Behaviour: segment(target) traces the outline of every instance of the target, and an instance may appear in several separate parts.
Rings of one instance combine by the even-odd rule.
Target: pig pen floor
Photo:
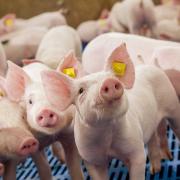
[[[171,130],[169,130],[168,133],[169,146],[171,150],[173,156],[173,160],[171,161],[167,161],[167,160],[162,162],[162,169],[160,173],[155,175],[155,176],[150,175],[149,168],[149,163],[147,160],[146,171],[146,180],[180,180],[180,148],[178,140],[176,139]],[[47,148],[46,151],[47,156],[51,167],[54,180],[70,180],[70,178],[68,173],[67,168],[65,165],[61,165],[59,161],[54,157],[53,157],[51,152],[49,148]],[[38,174],[35,166],[31,159],[29,158],[24,164],[20,164],[17,169],[17,180],[39,180]],[[110,180],[124,180],[129,179],[128,176],[127,169],[123,164],[122,166],[122,162],[115,159],[113,159],[109,167],[109,172]],[[83,165],[84,176],[85,174],[85,180],[90,180],[89,176],[88,175]]]

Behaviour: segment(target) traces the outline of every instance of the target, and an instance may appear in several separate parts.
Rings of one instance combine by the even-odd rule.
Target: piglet
[[[108,179],[107,169],[109,160],[114,157],[123,160],[129,169],[130,179],[135,180],[145,179],[145,157],[144,144],[149,142],[153,134],[164,117],[169,117],[173,118],[169,122],[178,138],[180,138],[180,105],[174,89],[171,84],[165,73],[157,67],[145,65],[137,66],[135,70],[125,44],[122,44],[112,52],[106,62],[104,71],[95,73],[76,80],[71,79],[65,75],[50,71],[46,71],[42,72],[42,77],[47,96],[52,103],[57,106],[60,110],[64,110],[72,104],[76,105],[76,112],[74,128],[75,138],[77,147],[81,156],[84,160],[91,176],[95,179]],[[56,93],[56,100],[51,98],[53,94],[48,92],[49,87]]]
[[[0,37],[0,40],[4,48],[4,50],[6,54],[7,59],[9,59],[15,63],[19,65],[22,65],[21,62],[22,59],[27,58],[31,58],[35,57],[38,47],[43,37],[47,31],[47,29],[43,27],[33,27],[29,28],[26,28],[26,29],[14,32]]]
[[[111,24],[109,20],[110,19],[101,19],[97,20],[90,20],[82,23],[78,26],[77,31],[80,37],[83,42],[88,42],[95,38],[97,36],[104,33],[112,31],[111,30]]]
[[[56,27],[51,29],[44,37],[40,44],[36,55],[36,59],[40,61],[45,64],[54,69],[56,69],[58,65],[63,58],[69,51],[70,50],[74,50],[76,56],[79,58],[81,57],[81,42],[79,36],[76,31],[72,28],[68,26],[63,26],[59,27]]]
[[[42,152],[38,151],[39,147],[39,143],[30,130],[26,120],[26,113],[24,108],[20,104],[10,100],[7,96],[7,86],[5,77],[0,77],[0,117],[1,115],[0,124],[0,130],[1,136],[0,140],[1,144],[0,154],[0,158],[3,163],[2,165],[5,165],[5,171],[3,176],[5,180],[10,180],[16,179],[16,167],[20,160],[25,159],[28,155],[32,155],[32,157],[38,169],[40,179],[49,180],[51,179],[51,173],[50,168],[46,159]],[[4,64],[6,64],[6,59],[4,59]],[[6,69],[1,70],[6,73]],[[46,174],[43,172],[46,171]]]
[[[56,141],[60,141],[64,149],[66,162],[70,172],[72,179],[79,180],[83,179],[80,167],[80,161],[78,152],[75,143],[74,138],[73,125],[73,121],[75,110],[73,106],[65,111],[59,111],[54,105],[50,103],[46,96],[41,80],[40,72],[51,69],[45,65],[41,63],[33,63],[26,66],[23,69],[19,67],[11,62],[9,62],[9,68],[7,74],[6,80],[6,84],[7,94],[10,99],[18,103],[22,101],[23,106],[26,110],[27,114],[27,123],[31,131],[34,135],[39,141],[40,145],[40,150],[47,146]],[[71,55],[65,58],[69,58],[71,61]],[[53,94],[52,99],[57,98]],[[16,88],[16,91],[12,90]],[[51,88],[49,91],[52,92]]]
[[[110,54],[117,46],[123,42],[125,42],[127,46],[127,48],[131,56],[134,64],[137,65],[139,64],[139,54],[146,64],[150,62],[151,62],[151,58],[153,53],[156,48],[163,46],[179,47],[180,43],[178,43],[167,41],[157,40],[149,38],[139,36],[120,33],[108,33],[99,36],[89,43],[86,47],[83,53],[82,58],[82,63],[84,70],[88,73],[92,73],[100,71],[104,68],[105,61]],[[106,46],[103,45],[106,44]]]
[[[180,22],[179,18],[175,18],[173,19],[169,19],[161,20],[161,21],[157,23],[157,25],[155,29],[155,34],[156,38],[161,39],[169,40],[173,41],[177,41],[180,42]]]
[[[126,0],[122,2],[120,2],[115,4],[112,9],[109,16],[111,23],[112,28],[116,30],[114,31],[125,32],[127,28],[131,34],[138,34],[148,36],[153,36],[153,30],[156,24],[156,20],[154,14],[154,6],[152,1],[150,0],[133,0],[135,1],[130,0]],[[124,28],[124,31],[119,31],[120,28],[121,30],[121,27]]]
[[[46,12],[35,16],[26,20],[24,19],[16,18],[16,15],[14,14],[8,14],[1,18],[0,21],[0,36],[14,31],[18,31],[23,29],[35,27],[43,27],[49,29],[56,26],[65,25],[67,24],[66,19],[63,14],[63,11],[60,9],[59,11],[51,12]]]
[[[154,7],[154,11],[156,22],[160,22],[162,20],[171,20],[178,17],[179,9],[179,4],[174,5],[176,4],[172,3],[176,1],[170,1],[169,3],[158,5]]]
[[[0,152],[0,162],[3,163],[1,167],[2,175],[4,170],[4,163],[6,163],[5,168],[4,180],[5,179],[15,179],[15,171],[11,170],[10,171],[6,170],[9,163],[14,162],[16,165],[16,161],[18,161],[25,158],[30,155],[35,153],[38,149],[39,145],[39,143],[28,129],[24,122],[25,114],[24,109],[17,104],[13,102],[10,101],[6,96],[6,91],[5,93],[4,88],[2,85],[2,78],[0,81],[0,117],[1,115],[0,124],[0,147],[1,145]]]

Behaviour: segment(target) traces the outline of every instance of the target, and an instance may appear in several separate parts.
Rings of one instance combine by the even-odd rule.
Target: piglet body
[[[157,23],[158,22],[162,21],[160,20],[164,20],[166,19],[171,20],[178,17],[179,11],[179,5],[176,5],[170,2],[169,3],[156,6],[155,5],[154,11]]]
[[[178,41],[179,43],[180,39],[180,24],[178,19],[176,18],[172,19],[166,20],[168,19],[166,19],[159,22],[157,24],[155,32],[157,38],[160,39],[165,39],[173,41]]]
[[[76,112],[74,129],[75,135],[75,139],[80,155],[85,161],[90,174],[91,174],[94,179],[108,179],[107,174],[108,161],[113,157],[123,160],[129,169],[130,179],[136,180],[144,179],[145,167],[145,159],[144,144],[148,143],[161,121],[165,117],[172,117],[172,120],[169,121],[176,135],[180,138],[180,131],[179,110],[180,106],[175,91],[165,73],[157,67],[145,65],[137,66],[134,71],[133,63],[131,61],[126,48],[124,44],[115,49],[110,55],[106,62],[104,71],[91,74],[76,80],[73,80],[62,74],[59,75],[54,72],[44,72],[42,75],[45,89],[48,90],[51,86],[59,88],[59,97],[57,93],[60,110],[65,109],[73,102],[76,106],[77,112]],[[126,70],[121,75],[113,69],[114,63],[126,64]],[[51,94],[47,92],[49,99]]]
[[[128,0],[124,0],[126,1],[116,3],[113,7],[109,15],[109,17],[112,27],[115,31],[121,32],[125,32],[127,28],[131,34],[139,34],[147,36],[153,36],[153,28],[154,28],[156,24],[155,25],[156,22],[154,14],[154,6],[151,0],[133,0],[135,1]]]
[[[43,37],[47,31],[47,29],[42,27],[30,27],[32,28],[27,28],[19,31],[8,34],[0,37],[0,40],[3,45],[7,58],[8,59],[19,65],[22,65],[21,60],[25,58],[31,58],[35,57],[36,52],[41,41]]]
[[[5,34],[10,33],[14,31],[18,31],[23,29],[35,27],[43,27],[49,29],[56,26],[65,25],[67,24],[66,20],[63,14],[59,11],[55,12],[47,12],[40,14],[28,19],[24,19],[16,18],[16,15],[14,14],[8,14],[1,18],[0,21],[0,36]]]
[[[77,33],[73,28],[66,26],[60,26],[62,27],[57,27],[50,30],[44,37],[39,47],[36,55],[36,59],[40,61],[45,64],[54,69],[56,69],[58,65],[66,54],[70,51],[68,50],[74,50],[76,56],[80,58],[81,56],[81,42],[79,37]]]
[[[139,64],[139,58],[141,58],[146,62],[144,63],[149,63],[151,60],[152,55],[155,49],[162,46],[167,46],[178,47],[180,44],[178,43],[166,41],[152,39],[134,35],[129,35],[121,33],[106,33],[108,34],[101,35],[99,36],[89,43],[83,53],[82,59],[82,63],[85,71],[89,73],[97,72],[103,69],[105,61],[111,52],[120,44],[124,42],[126,43],[128,51],[129,51],[130,55],[133,59],[133,63],[136,65]],[[106,46],[103,45],[106,44]]]
[[[39,140],[40,146],[40,150],[56,141],[60,141],[64,149],[66,157],[66,162],[68,167],[70,171],[71,177],[76,180],[83,179],[82,176],[79,163],[79,156],[75,145],[73,127],[74,107],[71,107],[65,111],[59,111],[54,105],[50,103],[46,96],[41,80],[40,72],[51,69],[45,65],[41,63],[33,63],[26,66],[23,69],[10,62],[9,63],[9,68],[7,74],[7,93],[9,98],[17,102],[22,101],[27,113],[27,123],[33,135]],[[15,93],[11,90],[15,88],[17,90]],[[15,77],[15,84],[13,82]],[[56,98],[53,95],[52,98]],[[41,167],[42,172],[43,174],[43,170]],[[25,81],[20,81],[23,79]]]

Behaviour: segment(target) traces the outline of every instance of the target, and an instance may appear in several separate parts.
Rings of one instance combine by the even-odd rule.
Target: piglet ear
[[[6,91],[9,98],[14,101],[20,101],[22,97],[24,94],[26,85],[30,82],[30,78],[29,77],[23,70],[23,69],[13,63],[9,61],[8,62],[8,69],[6,77]]]
[[[134,66],[129,55],[127,50],[126,45],[125,43],[124,43],[120,45],[120,46],[113,50],[113,51],[107,61],[105,66],[105,70],[109,70],[114,73],[115,76],[123,83],[124,87],[128,89],[132,88],[134,83],[135,77],[135,71]]]
[[[73,80],[67,76],[61,73],[58,73],[54,71],[42,71],[41,74],[42,81],[45,91],[47,97],[50,103],[55,106],[62,111],[64,110],[73,103]]]
[[[82,76],[83,76],[83,69],[80,62],[78,60],[75,55],[74,51],[70,50],[72,51],[69,51],[68,53],[63,59],[58,66],[56,70],[57,72],[61,72],[67,75],[72,78],[78,78]]]
[[[23,59],[22,62],[23,66],[24,66],[34,63],[42,63],[42,62],[35,59]]]
[[[9,28],[13,26],[14,26],[14,22],[16,18],[16,15],[12,13],[13,14],[8,14],[3,17],[2,20],[5,27]]]

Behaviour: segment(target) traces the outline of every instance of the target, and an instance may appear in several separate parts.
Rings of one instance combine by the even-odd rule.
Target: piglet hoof
[[[161,158],[163,159],[172,160],[173,158],[173,157],[170,151],[168,150],[170,149],[165,148],[161,150]]]
[[[4,173],[4,166],[1,162],[0,164],[0,175],[1,177]]]
[[[159,173],[161,170],[161,162],[160,161],[158,162],[153,162],[150,167],[150,172],[153,176],[155,173]]]
[[[28,138],[26,139],[22,142],[18,151],[19,154],[23,156],[26,156],[36,152],[38,150],[39,146],[39,144],[37,140],[33,138]]]

